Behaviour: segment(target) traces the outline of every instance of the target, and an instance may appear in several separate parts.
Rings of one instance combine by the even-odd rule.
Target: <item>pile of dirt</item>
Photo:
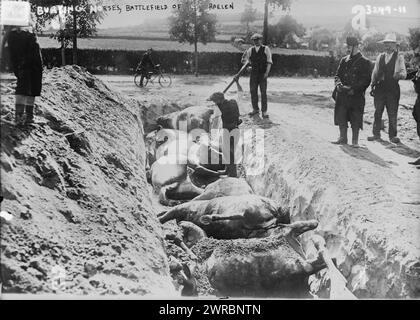
[[[169,296],[177,294],[170,278],[161,225],[158,221],[150,197],[150,189],[145,179],[143,128],[141,120],[142,106],[111,91],[99,80],[77,66],[50,69],[44,76],[42,96],[37,101],[35,126],[17,128],[12,124],[14,108],[13,82],[2,83],[1,90],[1,185],[2,197],[1,210],[12,214],[11,219],[1,219],[1,271],[2,289],[4,293],[126,294]]]

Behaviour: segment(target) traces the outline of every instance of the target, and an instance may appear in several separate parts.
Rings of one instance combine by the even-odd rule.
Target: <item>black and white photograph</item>
[[[1,129],[0,300],[44,299],[49,300],[153,300],[155,316],[240,315],[257,316],[263,314],[263,300],[418,300],[420,294],[420,0],[1,0],[0,11],[1,44],[0,59]],[[198,310],[176,302],[209,301]]]

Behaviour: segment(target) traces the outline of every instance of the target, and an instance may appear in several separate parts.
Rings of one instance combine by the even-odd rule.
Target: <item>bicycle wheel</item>
[[[160,74],[159,79],[159,84],[163,87],[169,87],[171,85],[172,81],[170,75],[164,74]]]
[[[142,87],[140,86],[141,74],[136,74],[134,77],[134,82],[137,87]],[[148,84],[149,80],[147,77],[144,77],[143,82],[143,87],[144,87]]]

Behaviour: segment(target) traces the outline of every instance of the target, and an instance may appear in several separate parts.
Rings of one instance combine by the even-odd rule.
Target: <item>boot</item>
[[[369,141],[381,141],[381,136],[379,135],[372,135],[374,136],[370,136],[366,139]]]
[[[359,134],[359,128],[352,128],[352,147],[357,148],[359,148],[358,140]]]
[[[339,128],[340,132],[340,136],[337,141],[331,143],[335,144],[338,144],[343,145],[347,144],[348,141],[347,136],[347,127],[344,126],[340,126]]]
[[[34,123],[34,106],[32,105],[26,105],[25,108],[26,115],[25,124],[30,124]]]
[[[24,114],[25,106],[21,104],[16,104],[15,107],[15,124],[18,125],[22,125],[24,121]]]

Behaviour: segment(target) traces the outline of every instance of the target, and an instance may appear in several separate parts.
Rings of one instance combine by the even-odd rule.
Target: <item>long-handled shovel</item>
[[[347,281],[345,277],[341,273],[335,266],[330,256],[329,256],[324,238],[318,235],[314,235],[312,240],[316,248],[319,252],[324,260],[324,261],[327,266],[330,279],[330,299],[357,299],[350,290],[346,287]]]
[[[243,92],[243,90],[239,83],[239,78],[244,72],[249,64],[249,63],[245,64],[244,64],[239,71],[234,77],[230,83],[228,85],[223,91],[223,93],[226,93],[233,84],[235,83],[237,84],[237,88],[238,92]]]

